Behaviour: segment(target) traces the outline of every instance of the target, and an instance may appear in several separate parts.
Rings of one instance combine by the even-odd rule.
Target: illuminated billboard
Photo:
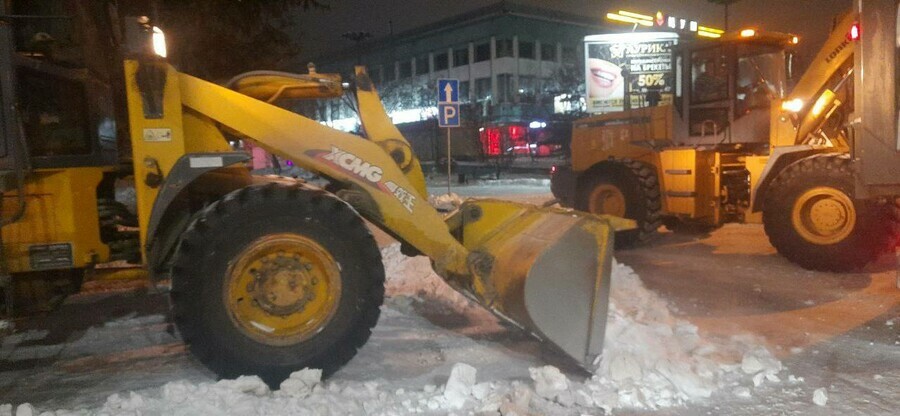
[[[675,72],[672,60],[672,47],[678,43],[678,34],[663,32],[643,32],[639,33],[611,34],[589,36],[585,38],[585,49],[586,104],[588,113],[605,113],[645,107],[652,105],[667,105],[673,102],[675,83]]]

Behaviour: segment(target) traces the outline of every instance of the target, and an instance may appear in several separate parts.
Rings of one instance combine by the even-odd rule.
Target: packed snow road
[[[896,258],[888,255],[864,273],[841,275],[803,271],[777,255],[767,242],[761,226],[730,225],[708,234],[665,234],[650,247],[617,253],[604,357],[592,374],[577,368],[524,333],[507,327],[445,286],[431,271],[427,258],[405,258],[387,237],[379,236],[388,279],[388,299],[371,339],[345,368],[323,383],[314,371],[298,372],[274,393],[253,377],[218,382],[191,356],[167,322],[167,297],[130,282],[99,282],[88,284],[90,291],[71,298],[51,316],[15,321],[0,343],[0,405],[0,414],[161,414],[591,414],[893,414],[900,401],[900,297]],[[545,180],[527,179],[488,183],[478,182],[453,189],[463,195],[499,197],[540,204],[550,198]]]

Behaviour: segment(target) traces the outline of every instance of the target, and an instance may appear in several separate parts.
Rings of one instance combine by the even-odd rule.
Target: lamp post
[[[729,5],[735,3],[740,0],[707,0],[710,2],[724,6],[725,16],[724,27],[726,31],[729,30]]]
[[[352,31],[341,34],[341,37],[354,42],[356,47],[357,53],[357,65],[361,65],[361,50],[360,45],[364,40],[372,37],[372,34],[370,32],[360,31]]]

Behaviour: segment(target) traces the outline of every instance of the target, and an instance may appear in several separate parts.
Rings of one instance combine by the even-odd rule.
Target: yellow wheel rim
[[[848,195],[837,189],[829,187],[817,187],[807,191],[800,196],[795,203],[792,212],[792,223],[796,231],[808,242],[819,245],[829,245],[841,242],[849,236],[855,227],[856,213],[853,202]]]
[[[618,187],[608,184],[602,184],[595,187],[591,192],[589,196],[588,205],[589,212],[595,214],[605,214],[620,217],[624,217],[626,213],[626,204],[624,195]]]
[[[337,308],[341,294],[340,267],[327,250],[312,239],[296,234],[284,233],[270,235],[257,239],[241,252],[229,267],[223,293],[230,318],[243,333],[253,339],[269,345],[281,346],[294,344],[308,339],[320,331],[332,318]]]

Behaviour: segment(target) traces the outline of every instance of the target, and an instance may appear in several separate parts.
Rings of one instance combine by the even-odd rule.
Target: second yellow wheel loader
[[[193,353],[222,378],[256,373],[273,385],[303,367],[322,368],[328,375],[347,362],[368,339],[383,300],[384,272],[379,250],[363,218],[399,240],[407,253],[428,255],[438,275],[490,310],[559,348],[580,363],[589,364],[602,352],[614,230],[631,225],[624,220],[492,200],[468,201],[445,219],[428,204],[424,178],[417,157],[385,113],[374,86],[363,67],[356,68],[356,95],[365,138],[338,131],[269,103],[281,99],[341,97],[345,89],[338,75],[258,72],[236,77],[224,87],[178,72],[166,62],[164,34],[145,18],[107,17],[113,1],[91,15],[85,1],[65,0],[58,2],[11,2],[0,26],[0,50],[3,146],[0,164],[3,192],[2,252],[4,307],[22,310],[77,289],[78,281],[98,264],[121,258],[142,263],[153,280],[170,279],[174,321]],[[329,180],[326,189],[284,178],[251,176],[245,164],[249,156],[228,146],[234,140],[247,140]],[[75,60],[62,61],[24,41],[43,21],[51,37],[85,28],[72,39],[108,36],[72,46]],[[115,181],[133,179],[136,196],[136,216],[115,199]],[[124,53],[104,66],[97,56],[108,56],[109,43]],[[40,14],[73,11],[68,20]],[[17,24],[20,16],[28,16],[28,25]]]
[[[716,39],[686,39],[673,50],[674,105],[639,108],[589,117],[574,122],[570,165],[558,167],[551,180],[553,194],[565,205],[593,213],[615,215],[635,220],[638,228],[620,233],[617,243],[621,246],[642,244],[654,236],[661,225],[714,227],[731,222],[763,223],[771,244],[787,259],[808,269],[841,272],[859,269],[895,247],[900,239],[900,143],[897,133],[897,66],[898,2],[894,0],[855,0],[854,7],[837,22],[832,34],[792,89],[792,47],[798,40],[794,35],[749,29],[725,34]]]

